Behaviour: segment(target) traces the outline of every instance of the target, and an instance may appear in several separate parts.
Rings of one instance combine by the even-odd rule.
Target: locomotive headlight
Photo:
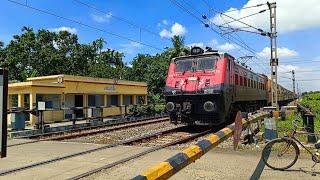
[[[203,107],[206,112],[211,112],[215,110],[216,108],[216,107],[215,103],[214,103],[210,101],[206,101],[203,106]]]
[[[168,102],[166,105],[167,112],[168,111],[170,112],[174,110],[175,106],[173,102]]]

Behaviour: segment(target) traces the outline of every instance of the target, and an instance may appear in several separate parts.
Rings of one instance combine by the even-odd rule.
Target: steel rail
[[[41,139],[25,142],[8,145],[7,147],[11,147],[28,144],[35,143],[42,141],[59,140],[63,139],[67,139],[84,136],[96,134],[105,132],[127,128],[135,127],[140,125],[144,125],[156,123],[166,121],[168,120],[168,117],[159,117],[158,120],[150,118],[142,120],[131,122],[122,122],[114,124],[102,125],[87,127],[77,129],[73,129],[64,131],[60,131],[56,132],[43,134],[35,136],[30,136],[33,137],[38,137],[54,135],[66,133],[74,133],[76,134],[72,134],[57,136],[49,138]],[[81,131],[87,131],[85,130],[91,131],[89,132],[85,133],[81,133]],[[94,130],[92,131],[89,130]]]
[[[33,141],[26,142],[9,145],[6,147],[11,147],[16,146],[44,141],[55,140],[64,139],[68,139],[76,137],[101,133],[109,131],[116,130],[124,128],[128,128],[137,126],[141,125],[145,125],[155,123],[166,121],[168,120],[168,117],[159,117],[158,120],[154,120],[157,118],[151,119],[153,118],[147,118],[142,120],[130,122],[121,122],[112,124],[108,124],[93,126],[80,128],[61,131],[36,135],[33,135],[24,137],[24,138],[37,137],[47,136],[60,134],[67,133],[75,133],[87,130],[89,131],[93,129],[97,129],[95,131],[81,134],[72,134],[49,138],[44,139],[40,139]],[[102,128],[100,129],[97,128]]]
[[[95,169],[89,171],[84,173],[68,179],[69,180],[76,180],[87,177],[94,174],[106,169],[108,169],[117,165],[122,164],[129,161],[145,155],[155,151],[157,151],[164,148],[178,144],[179,144],[190,141],[194,139],[205,135],[210,133],[214,131],[213,129],[210,129],[199,133],[197,133],[191,136],[183,138],[155,147],[144,151],[133,155],[128,157],[114,162]]]
[[[51,159],[38,162],[23,166],[6,170],[2,171],[0,171],[0,176],[2,176],[14,173],[33,168],[39,166],[44,165],[63,160],[78,156],[84,155],[87,154],[106,149],[114,147],[121,145],[129,144],[138,141],[142,141],[140,140],[151,138],[159,135],[168,133],[179,130],[180,129],[185,127],[187,126],[180,126],[173,128],[164,130],[149,134],[139,137],[132,138],[118,142],[118,143],[106,145],[104,146],[88,150],[75,153],[63,156],[58,157]]]

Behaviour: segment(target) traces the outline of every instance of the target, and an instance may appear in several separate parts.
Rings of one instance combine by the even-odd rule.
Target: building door
[[[75,107],[83,107],[83,95],[75,95],[75,101],[74,103]],[[75,113],[76,118],[82,118],[83,116],[83,109],[77,109],[76,108]]]

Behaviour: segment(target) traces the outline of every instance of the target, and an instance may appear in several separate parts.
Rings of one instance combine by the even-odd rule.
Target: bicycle
[[[318,152],[314,153],[306,147],[295,137],[297,134],[320,135],[320,134],[297,131],[298,127],[297,122],[301,122],[298,120],[293,120],[292,123],[294,128],[293,129],[292,133],[291,133],[287,136],[286,136],[269,141],[264,148],[262,152],[262,159],[266,165],[272,169],[277,170],[285,170],[293,166],[296,162],[300,154],[300,150],[299,149],[298,144],[303,148],[312,156],[312,160],[315,164],[311,167],[314,168],[317,163],[320,163],[320,155]],[[320,149],[320,142],[315,144],[316,149]]]

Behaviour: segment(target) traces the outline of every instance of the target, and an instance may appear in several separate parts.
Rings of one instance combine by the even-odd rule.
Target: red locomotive
[[[170,115],[171,122],[176,123],[211,125],[216,125],[224,123],[228,120],[232,119],[233,114],[238,110],[245,111],[252,111],[267,105],[270,101],[269,94],[270,89],[267,76],[253,72],[250,69],[235,62],[234,57],[226,53],[220,53],[209,48],[205,51],[199,47],[193,47],[191,50],[191,55],[174,58],[171,62],[169,68],[164,93],[166,97],[166,108]],[[280,90],[283,90],[283,94],[286,94],[286,99],[282,99],[281,102],[288,101],[293,99],[293,93],[281,87]]]

